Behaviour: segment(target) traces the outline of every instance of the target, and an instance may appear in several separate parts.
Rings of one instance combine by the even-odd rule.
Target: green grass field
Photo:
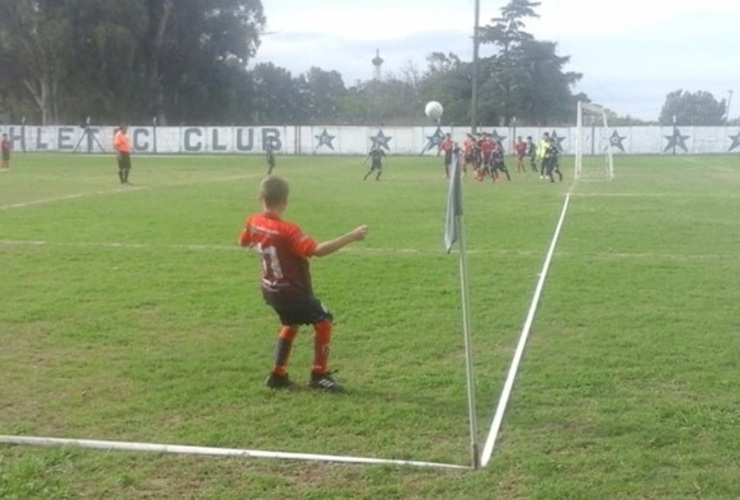
[[[235,245],[245,215],[258,209],[257,188],[265,169],[261,157],[135,157],[130,187],[119,188],[112,156],[15,154],[11,171],[0,176],[0,434],[175,444],[471,464],[457,253],[445,255],[442,240],[447,188],[438,158],[390,157],[382,182],[361,181],[365,168],[358,157],[279,157],[276,172],[291,182],[291,200],[286,216],[321,241],[364,223],[371,225],[368,239],[312,263],[315,290],[336,316],[331,363],[348,392],[339,396],[302,389],[272,392],[262,384],[271,364],[277,319],[258,294],[258,256]],[[573,195],[491,463],[481,471],[160,454],[0,445],[0,498],[671,498],[740,498],[740,323],[737,312],[740,301],[740,157],[734,156],[618,156],[614,182],[573,182],[547,183],[534,174],[512,172],[513,183],[478,183],[466,177],[464,187],[479,442],[484,442],[567,191]],[[295,380],[306,381],[311,360],[311,331],[303,328],[288,369]]]

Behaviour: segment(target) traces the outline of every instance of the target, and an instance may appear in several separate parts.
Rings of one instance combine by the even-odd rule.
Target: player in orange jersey
[[[474,137],[472,134],[468,133],[463,143],[463,174],[467,173],[468,166],[472,166],[473,170],[476,171],[475,154],[475,144],[476,142]]]
[[[516,161],[516,166],[517,172],[525,172],[526,168],[524,162],[524,158],[526,154],[527,150],[527,144],[520,135],[514,145],[514,154]]]
[[[447,133],[444,138],[440,143],[438,147],[438,155],[444,151],[444,175],[445,179],[449,179],[450,169],[452,159],[454,144],[451,137],[451,133]]]
[[[119,179],[121,184],[129,184],[128,180],[131,167],[131,160],[130,156],[131,148],[129,139],[127,135],[127,125],[121,124],[114,134],[113,145],[116,152]]]

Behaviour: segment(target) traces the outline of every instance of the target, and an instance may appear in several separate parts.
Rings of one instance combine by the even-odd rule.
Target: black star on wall
[[[428,151],[438,147],[444,137],[444,133],[443,133],[441,128],[437,127],[433,135],[429,136],[426,136],[427,140],[427,143],[423,149],[421,155]]]
[[[555,142],[555,144],[559,151],[563,152],[563,148],[562,143],[565,139],[565,137],[560,137],[557,135],[557,131],[553,130],[553,131],[550,135],[550,136]]]
[[[323,146],[327,146],[334,151],[334,149],[332,142],[336,136],[329,134],[325,127],[323,131],[320,135],[314,136],[318,140],[318,144],[315,149],[317,149]]]
[[[500,136],[496,130],[494,129],[491,133],[490,135],[493,140],[503,143],[507,136]]]
[[[740,132],[739,132],[734,136],[729,136],[729,138],[733,141],[728,151],[731,151],[737,147],[740,146]]]
[[[618,132],[614,130],[609,139],[610,146],[615,147],[624,152],[625,150],[623,144],[623,140],[626,139],[626,136],[620,136]]]
[[[679,129],[674,127],[672,135],[663,136],[668,139],[668,143],[664,150],[664,153],[677,147],[681,148],[685,152],[689,152],[684,141],[691,136],[685,135],[681,135]]]
[[[370,138],[372,142],[372,149],[380,147],[390,152],[389,144],[388,146],[389,140],[393,140],[391,136],[385,136],[381,128],[375,136],[371,136]]]

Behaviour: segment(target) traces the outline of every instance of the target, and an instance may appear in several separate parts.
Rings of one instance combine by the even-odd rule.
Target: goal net
[[[575,180],[612,180],[614,176],[614,170],[612,149],[606,109],[598,105],[579,101],[577,107],[577,125],[575,141]]]

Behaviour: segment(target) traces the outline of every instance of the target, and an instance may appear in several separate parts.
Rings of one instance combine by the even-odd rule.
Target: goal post
[[[614,180],[614,167],[610,136],[608,124],[607,111],[604,107],[591,103],[577,101],[577,122],[575,142],[575,180]],[[585,124],[583,118],[587,119]]]

